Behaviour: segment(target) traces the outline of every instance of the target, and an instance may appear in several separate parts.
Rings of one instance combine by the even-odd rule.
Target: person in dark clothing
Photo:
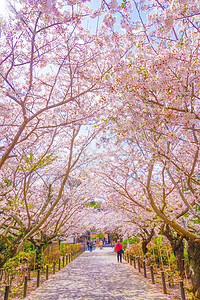
[[[122,244],[121,245],[120,240],[118,240],[116,245],[115,248],[115,252],[117,252],[117,260],[119,263],[119,260],[121,264],[122,262],[122,249],[123,251]]]
[[[89,241],[87,241],[87,245],[88,251],[90,250],[89,243]]]
[[[91,242],[90,240],[89,245],[90,250],[92,253],[93,244],[92,240]]]

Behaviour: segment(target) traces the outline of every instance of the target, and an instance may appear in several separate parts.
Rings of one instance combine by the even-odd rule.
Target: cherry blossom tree
[[[91,202],[90,185],[90,181],[79,174],[79,178],[69,177],[62,198],[56,206],[52,213],[50,218],[48,218],[35,234],[28,239],[34,244],[39,254],[43,250],[50,244],[52,240],[56,238],[64,241],[68,237],[82,235],[88,228],[88,221],[91,211],[87,205],[90,200]]]
[[[138,147],[143,165],[139,174],[144,174],[143,181],[146,196],[153,209],[160,218],[181,236],[188,239],[188,253],[192,275],[194,293],[199,300],[199,288],[198,284],[199,272],[195,266],[193,254],[197,255],[199,247],[199,128],[199,46],[197,36],[199,36],[199,27],[195,24],[199,24],[199,2],[195,1],[191,3],[183,1],[151,1],[147,3],[132,1],[140,21],[133,22],[125,29],[135,41],[135,45],[126,58],[120,61],[113,74],[107,78],[111,86],[112,93],[108,99],[114,102],[113,109],[108,114],[106,121],[113,125],[112,132],[118,136],[118,142],[121,146],[127,140],[133,147],[133,156],[138,157],[134,147]],[[187,218],[188,226],[183,226],[181,220],[182,215]],[[143,12],[147,13],[145,18]]]
[[[85,155],[84,151],[96,134],[88,134],[88,138],[83,134],[82,139],[79,133],[82,125],[91,125],[93,119],[99,119],[100,109],[105,108],[105,101],[96,96],[102,89],[102,79],[109,70],[111,65],[100,50],[99,37],[83,27],[82,22],[85,16],[92,15],[92,11],[81,1],[62,2],[52,1],[27,1],[11,3],[13,16],[4,22],[1,33],[0,89],[1,97],[1,130],[0,165],[2,217],[1,222],[2,238],[2,244],[10,247],[10,256],[21,249],[25,241],[33,236],[47,220],[64,195],[65,186],[71,173],[75,171],[75,165],[83,163],[80,158]],[[16,236],[15,241],[12,246],[6,237],[13,230]],[[58,145],[66,149],[66,152],[60,151]],[[63,143],[58,144],[61,139]],[[85,161],[89,160],[85,156]]]
[[[120,148],[112,145],[112,150],[109,151],[109,155],[102,154],[100,162],[97,166],[98,170],[98,176],[96,173],[96,177],[93,182],[97,181],[98,185],[97,189],[99,197],[103,198],[106,211],[113,210],[118,214],[121,214],[120,220],[121,224],[120,227],[124,227],[119,231],[130,237],[136,235],[141,235],[143,242],[143,249],[145,254],[147,251],[146,245],[150,242],[156,226],[156,222],[153,222],[158,218],[149,204],[144,193],[143,186],[138,177],[136,181],[135,170],[137,170],[137,162],[128,152],[128,148],[124,149],[123,154]],[[113,222],[109,222],[110,225]]]
[[[166,1],[104,0],[93,10],[87,1],[36,1],[26,0],[18,6],[12,6],[15,17],[4,23],[1,35],[0,88],[1,98],[1,133],[0,155],[1,201],[8,216],[1,220],[1,228],[8,233],[11,229],[27,228],[24,240],[31,238],[44,226],[48,232],[49,216],[59,217],[58,212],[68,197],[66,192],[68,179],[76,176],[76,169],[89,160],[84,151],[91,139],[80,138],[80,126],[95,125],[96,132],[103,129],[97,145],[108,144],[117,148],[118,157],[107,148],[110,160],[104,168],[95,166],[93,170],[98,173],[98,179],[105,182],[94,191],[102,190],[102,198],[107,197],[114,208],[121,211],[121,219],[137,222],[142,226],[147,220],[154,226],[149,217],[157,215],[163,226],[163,232],[171,241],[182,242],[184,237],[188,242],[188,255],[192,273],[193,289],[196,298],[200,299],[198,263],[196,257],[200,260],[199,211],[199,96],[200,77],[199,70],[199,25],[200,7],[199,1]],[[25,217],[18,212],[16,206],[14,217],[10,219],[9,208],[19,205],[19,199],[24,199],[20,205]],[[59,149],[58,145],[68,145],[67,154]],[[93,26],[92,33],[86,29],[86,21]],[[61,218],[57,223],[59,228],[65,218],[61,212]],[[41,199],[40,205],[36,204],[36,199]],[[172,236],[172,230],[176,232],[178,236]],[[18,245],[19,250],[23,244],[22,240]],[[124,233],[129,227],[124,226]]]
[[[71,220],[74,216],[80,209],[88,201],[88,197],[89,186],[86,187],[86,181],[87,177],[86,173],[87,165],[91,163],[92,155],[86,150],[98,132],[96,128],[87,132],[84,126],[84,132],[80,133],[81,125],[73,125],[72,127],[62,131],[55,139],[51,149],[58,155],[56,157],[51,153],[47,155],[42,154],[37,157],[32,153],[20,159],[19,164],[13,173],[14,175],[7,188],[2,194],[1,235],[5,246],[1,245],[2,249],[6,249],[10,241],[5,242],[6,237],[10,234],[13,238],[13,244],[10,250],[2,260],[2,264],[11,256],[20,250],[26,240],[37,238],[37,243],[39,243],[37,236],[41,234],[40,242],[43,244],[48,242],[57,236],[62,235],[61,232],[67,232],[67,223],[70,224]],[[90,198],[92,194],[90,191]]]

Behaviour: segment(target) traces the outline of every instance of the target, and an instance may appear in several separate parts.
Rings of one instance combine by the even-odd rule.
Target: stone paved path
[[[116,255],[111,248],[105,248],[102,250],[96,250],[92,252],[85,252],[60,271],[60,272],[53,276],[40,287],[33,291],[29,296],[24,299],[29,300],[105,300],[152,300],[167,300],[168,298],[163,295],[155,288],[136,270],[126,262],[121,263],[117,263],[116,259]]]

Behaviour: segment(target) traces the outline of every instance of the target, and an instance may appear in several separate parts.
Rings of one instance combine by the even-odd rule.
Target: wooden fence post
[[[151,264],[150,268],[151,274],[152,284],[155,284],[154,274],[153,267]]]
[[[167,294],[167,292],[165,280],[164,271],[161,271],[162,282],[163,286],[163,290],[164,294]]]
[[[39,287],[40,283],[40,269],[38,269],[37,272],[37,287]]]
[[[137,258],[138,266],[138,271],[141,272],[140,265],[140,257]]]
[[[134,255],[133,258],[134,268],[136,268],[136,264],[135,257]]]
[[[63,263],[63,268],[65,265],[65,257],[63,255],[62,259]]]
[[[24,290],[23,297],[25,298],[27,294],[27,282],[28,278],[29,277],[25,276],[24,281]]]
[[[5,291],[4,300],[8,300],[9,289],[9,285],[8,285],[5,287]]]
[[[48,280],[48,272],[49,270],[48,265],[46,265],[46,280]]]
[[[183,281],[180,281],[181,297],[182,300],[186,300],[185,296],[185,292],[183,284]]]
[[[53,274],[55,274],[55,268],[56,262],[54,260],[53,265]]]
[[[145,259],[143,262],[144,275],[145,279],[147,276],[146,272],[146,268]]]

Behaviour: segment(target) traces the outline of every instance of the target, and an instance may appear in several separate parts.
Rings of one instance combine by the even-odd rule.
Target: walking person
[[[93,242],[91,241],[90,240],[89,245],[90,252],[92,252],[93,246]]]
[[[119,263],[119,260],[121,264],[122,262],[122,253],[124,253],[122,245],[120,242],[120,240],[118,240],[116,245],[115,248],[115,252],[117,252],[117,260]]]
[[[103,241],[101,240],[100,240],[99,244],[101,251],[103,246]]]

